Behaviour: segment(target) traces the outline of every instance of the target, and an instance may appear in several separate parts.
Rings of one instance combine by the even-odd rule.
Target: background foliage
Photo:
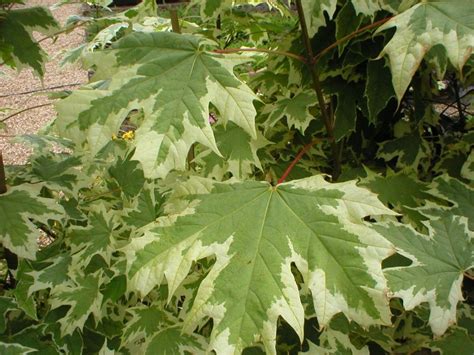
[[[46,8],[17,9],[18,1],[0,1],[0,55],[4,64],[20,69],[28,65],[42,76],[45,55],[32,36],[32,30],[55,36],[75,26],[87,26],[88,42],[67,54],[64,63],[80,60],[93,73],[90,83],[58,100],[56,120],[40,135],[18,138],[36,149],[25,167],[6,166],[6,179],[0,199],[0,236],[6,261],[0,266],[5,277],[0,298],[0,347],[4,353],[147,353],[151,354],[206,353],[412,353],[420,350],[470,354],[474,346],[472,336],[473,145],[472,90],[473,85],[474,7],[471,0],[445,1],[352,0],[279,2],[195,0],[185,9],[159,7],[151,0],[123,12],[109,11],[105,1],[88,17],[74,17],[61,29]]]

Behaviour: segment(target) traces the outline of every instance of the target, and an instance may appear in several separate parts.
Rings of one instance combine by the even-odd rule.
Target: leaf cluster
[[[180,14],[179,29],[169,18],[157,16],[154,0],[125,11],[98,18],[74,18],[68,24],[88,22],[88,42],[67,54],[65,62],[79,61],[93,72],[89,83],[56,102],[57,117],[44,134],[18,138],[35,149],[26,166],[6,166],[6,193],[0,195],[0,238],[6,261],[0,267],[5,279],[0,297],[0,347],[4,352],[189,354],[412,353],[419,351],[472,353],[472,284],[474,216],[472,88],[473,83],[474,9],[469,2],[369,0],[248,1],[196,0]],[[32,27],[57,28],[44,8],[22,10],[1,1],[0,27],[11,22],[34,42],[28,52],[0,31],[1,59],[11,66],[29,65],[41,76],[45,56],[31,35]]]

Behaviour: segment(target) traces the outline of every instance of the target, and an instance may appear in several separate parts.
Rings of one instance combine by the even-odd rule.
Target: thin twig
[[[394,16],[391,16],[375,22],[369,25],[362,27],[338,40],[329,46],[320,51],[318,54],[313,57],[313,61],[316,62],[324,55],[331,50],[336,47],[340,44],[355,37],[361,33],[379,26],[385,23],[390,20]]]
[[[53,105],[53,103],[44,103],[46,104],[42,104],[29,107],[16,112],[0,120],[0,122],[4,122],[10,119],[11,118],[16,116],[27,111],[47,106]]]
[[[26,95],[29,94],[44,91],[53,90],[66,87],[70,87],[83,85],[85,83],[73,83],[69,84],[59,85],[56,86],[48,87],[32,90],[15,93],[8,94],[4,95],[0,95],[0,98],[4,98],[14,96]]]
[[[302,56],[298,55],[294,53],[283,51],[273,50],[262,48],[229,48],[227,49],[219,49],[213,50],[214,53],[225,54],[229,53],[248,52],[256,52],[265,53],[284,56],[292,58],[297,60],[303,63],[307,62],[305,58]]]
[[[81,21],[75,24],[76,25],[71,26],[59,31],[52,34],[44,37],[38,40],[37,43],[40,43],[48,39],[55,37],[59,35],[73,30],[84,25],[89,23],[89,21]]]
[[[285,180],[291,172],[292,170],[301,159],[305,153],[307,153],[312,146],[317,143],[321,142],[321,140],[320,139],[316,139],[311,142],[305,145],[290,164],[278,181],[277,184],[278,185],[284,182]]]

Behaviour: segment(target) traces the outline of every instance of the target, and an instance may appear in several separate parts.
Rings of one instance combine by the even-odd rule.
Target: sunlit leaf
[[[253,344],[257,338],[264,342],[267,353],[274,353],[277,317],[282,316],[295,330],[299,336],[303,336],[304,311],[298,295],[298,288],[291,271],[291,264],[295,263],[312,293],[319,324],[327,324],[333,315],[340,312],[362,324],[389,323],[388,303],[384,292],[385,283],[380,266],[381,260],[392,252],[391,246],[366,223],[361,220],[367,215],[394,214],[379,202],[373,194],[356,186],[354,182],[335,184],[326,183],[320,175],[310,178],[280,185],[275,188],[266,183],[256,182],[220,184],[205,180],[185,188],[189,193],[197,187],[199,194],[187,197],[189,207],[172,219],[176,222],[168,227],[159,227],[163,223],[169,223],[169,219],[157,220],[157,226],[135,240],[125,250],[129,264],[130,288],[146,295],[166,277],[171,296],[186,277],[193,261],[215,255],[216,262],[201,285],[186,322],[186,329],[192,329],[205,317],[213,317],[214,325],[211,346],[218,352],[234,352]]]

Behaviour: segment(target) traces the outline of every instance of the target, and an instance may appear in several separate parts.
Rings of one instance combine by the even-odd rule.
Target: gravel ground
[[[84,39],[84,29],[78,28],[71,33],[60,36],[55,42],[49,39],[42,42],[42,47],[49,55],[51,60],[46,63],[46,72],[42,82],[28,70],[24,70],[18,74],[5,67],[0,68],[8,75],[0,76],[0,107],[7,107],[11,109],[10,113],[30,107],[45,104],[51,102],[46,96],[36,93],[20,95],[21,92],[43,89],[56,86],[83,83],[87,82],[87,73],[78,66],[70,66],[61,67],[59,63],[65,50],[77,47]],[[31,150],[23,145],[11,143],[12,138],[18,135],[35,133],[55,117],[55,111],[51,105],[27,111],[6,121],[7,129],[0,132],[0,150],[3,154],[3,158],[6,165],[17,164],[24,164]],[[53,16],[63,25],[69,16],[81,13],[81,4],[63,5],[57,9],[52,10]],[[26,0],[26,6],[51,6],[58,2],[57,0]],[[43,35],[35,34],[35,38],[40,39]],[[13,96],[1,97],[12,94]]]

